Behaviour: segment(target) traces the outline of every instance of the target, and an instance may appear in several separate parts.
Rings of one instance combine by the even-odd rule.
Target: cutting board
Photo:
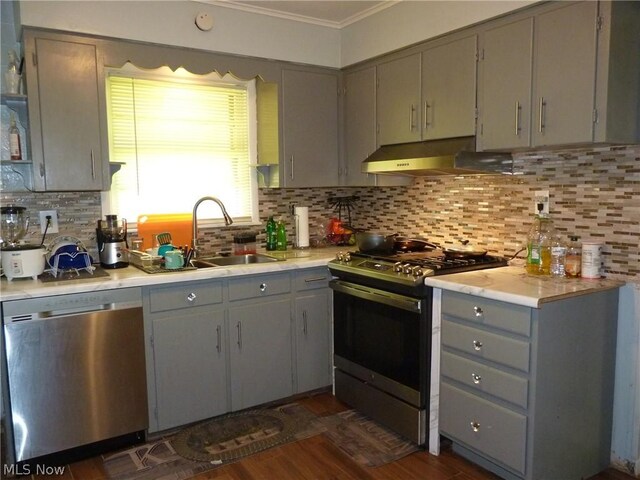
[[[163,232],[169,232],[172,237],[172,244],[175,246],[191,245],[192,227],[191,220],[193,216],[189,213],[184,214],[158,214],[140,215],[137,220],[138,237],[143,239],[143,244],[142,249],[153,248],[154,235]]]

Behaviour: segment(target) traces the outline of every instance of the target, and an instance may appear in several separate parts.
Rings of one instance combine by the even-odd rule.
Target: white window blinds
[[[210,194],[221,199],[236,223],[250,222],[257,212],[257,190],[254,170],[250,167],[252,156],[250,136],[250,109],[247,85],[223,83],[191,83],[179,80],[138,78],[111,73],[107,80],[110,161],[125,163],[120,171],[114,175],[110,195],[110,211],[132,221],[142,214],[189,213],[197,199]],[[205,202],[199,211],[200,218],[222,219],[219,207],[211,202]]]

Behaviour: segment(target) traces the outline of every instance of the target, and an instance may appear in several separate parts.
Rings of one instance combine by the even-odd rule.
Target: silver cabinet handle
[[[291,155],[290,158],[290,179],[293,180],[294,180],[294,155]]]
[[[303,332],[305,336],[308,334],[308,325],[307,314],[306,310],[304,311],[303,312]]]
[[[521,106],[519,101],[515,101],[515,135],[519,137],[521,129],[520,122],[520,118]]]
[[[473,373],[471,374],[473,383],[477,385],[478,384],[480,384],[482,377],[479,375],[475,373]]]
[[[217,324],[216,329],[217,339],[217,343],[216,348],[218,353],[222,352],[221,351],[221,326]]]
[[[415,117],[415,106],[412,104],[411,103],[410,110],[410,131],[413,131],[415,128],[414,115]]]
[[[93,149],[91,149],[91,170],[92,178],[94,181],[96,177],[95,172],[95,158]]]
[[[262,292],[266,291],[267,287],[266,283],[261,283],[259,286],[259,290]]]
[[[241,348],[242,350],[242,337],[241,322],[238,322],[237,325],[237,333],[238,335],[237,344],[240,350]]]
[[[478,432],[480,429],[480,424],[477,422],[473,421],[469,423],[471,427],[474,432]]]
[[[424,103],[424,125],[425,129],[429,127],[430,126],[430,122],[428,120],[428,111],[430,107],[430,106],[426,100]]]
[[[480,317],[483,316],[483,311],[481,307],[475,306],[474,307],[474,312],[476,317]]]
[[[474,340],[473,342],[473,346],[474,350],[479,351],[480,351],[483,345],[483,343],[477,340]]]
[[[325,277],[317,277],[313,278],[308,278],[304,280],[306,284],[307,283],[311,283],[321,281],[325,281],[328,279]]]
[[[193,292],[192,292],[188,294],[186,298],[189,302],[193,302],[197,297],[197,295]]]
[[[544,100],[544,97],[540,97],[539,104],[539,132],[541,133],[545,130],[544,120],[545,114],[544,116],[545,111],[546,103]]]

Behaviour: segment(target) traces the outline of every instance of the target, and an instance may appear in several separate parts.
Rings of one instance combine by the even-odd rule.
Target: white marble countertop
[[[149,274],[133,266],[119,269],[105,270],[109,275],[94,278],[45,282],[28,278],[14,278],[10,283],[4,276],[0,281],[0,300],[5,301],[74,293],[79,293],[110,289],[153,285],[257,274],[325,266],[340,251],[345,251],[349,247],[327,247],[301,250],[290,249],[285,252],[258,252],[280,257],[285,257],[285,261],[243,265],[236,265],[228,267],[216,267],[194,270]]]
[[[425,281],[426,285],[437,288],[465,293],[535,308],[539,308],[542,304],[559,300],[570,297],[592,293],[599,291],[621,287],[625,283],[617,280],[601,279],[597,280],[583,279],[555,278],[547,276],[536,276],[528,275],[522,266],[511,266],[484,270],[429,277]]]

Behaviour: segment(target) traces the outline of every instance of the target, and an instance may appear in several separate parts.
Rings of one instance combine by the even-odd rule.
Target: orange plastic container
[[[184,214],[158,214],[140,215],[137,220],[137,225],[138,237],[143,239],[143,244],[142,249],[153,248],[154,235],[163,232],[169,232],[172,237],[172,244],[175,246],[191,245],[192,227],[192,216],[189,212]]]

